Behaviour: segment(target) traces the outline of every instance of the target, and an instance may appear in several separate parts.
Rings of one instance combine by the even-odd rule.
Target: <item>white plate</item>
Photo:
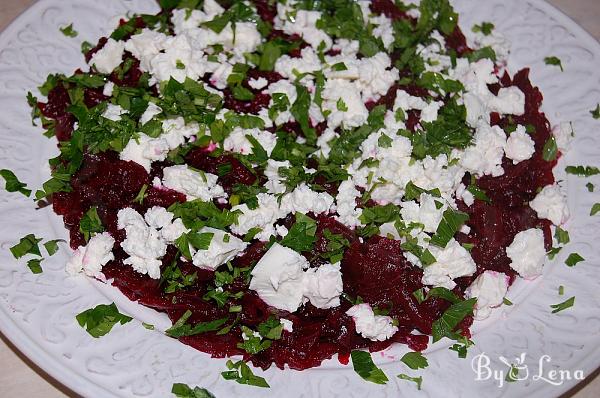
[[[557,386],[532,377],[538,373],[538,361],[543,354],[551,355],[552,361],[544,364],[544,374],[552,369],[579,370],[589,376],[600,364],[600,278],[597,271],[600,261],[598,238],[600,219],[587,216],[595,195],[587,192],[583,179],[568,177],[569,203],[574,215],[569,225],[572,243],[545,269],[544,276],[533,282],[519,281],[507,295],[516,305],[499,309],[491,319],[474,327],[475,348],[471,349],[467,360],[459,360],[443,341],[428,349],[429,369],[416,373],[397,361],[406,348],[400,345],[374,357],[391,379],[385,387],[363,382],[350,368],[342,366],[334,359],[317,369],[301,372],[272,369],[266,372],[256,371],[271,383],[272,389],[261,389],[223,380],[219,373],[225,369],[225,360],[213,359],[155,331],[144,330],[139,321],[168,326],[166,317],[128,301],[116,289],[82,278],[68,278],[63,270],[69,252],[64,249],[43,264],[44,274],[33,276],[23,262],[15,262],[7,249],[28,232],[49,239],[67,236],[61,222],[49,209],[34,211],[33,204],[17,194],[0,193],[0,319],[2,332],[25,354],[51,375],[79,394],[92,397],[167,397],[173,382],[180,382],[206,387],[218,396],[271,397],[393,397],[417,394],[414,384],[395,378],[400,373],[424,376],[423,390],[418,396],[474,397],[517,396],[543,397],[558,396],[576,384],[578,380],[568,380]],[[154,1],[41,0],[17,19],[0,37],[0,167],[11,169],[31,187],[38,187],[48,176],[47,158],[56,155],[55,141],[44,139],[39,129],[31,126],[24,93],[42,83],[49,72],[69,73],[84,63],[78,47],[83,39],[94,42],[109,30],[126,10],[153,11]],[[540,0],[461,0],[454,2],[461,13],[463,30],[467,33],[474,22],[491,21],[513,41],[512,71],[530,64],[533,83],[541,87],[546,98],[544,108],[552,122],[573,121],[577,136],[574,148],[560,164],[594,164],[600,151],[599,122],[592,119],[589,112],[600,100],[600,45],[583,30],[557,10]],[[99,339],[93,339],[75,323],[74,315],[96,304],[115,301],[120,309],[135,316],[136,320]],[[492,369],[507,370],[498,358],[502,355],[512,361],[524,351],[530,374],[528,379],[499,388],[494,380],[476,381],[470,359],[482,352],[490,356]],[[573,295],[577,296],[575,307],[559,314],[551,315],[549,306]],[[576,250],[588,260],[571,269],[562,262],[567,254]],[[565,67],[565,73],[544,64],[543,58],[550,55],[560,56]],[[57,29],[72,22],[79,34],[76,40],[65,37]],[[558,285],[565,285],[565,297],[557,296]]]

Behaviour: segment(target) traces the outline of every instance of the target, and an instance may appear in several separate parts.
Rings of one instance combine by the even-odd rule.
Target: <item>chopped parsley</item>
[[[494,23],[488,22],[482,22],[481,24],[477,25],[477,24],[472,27],[472,31],[475,33],[479,33],[480,32],[486,36],[490,35],[495,27]]]
[[[581,165],[577,166],[567,166],[565,169],[566,173],[578,176],[584,177],[588,177],[600,174],[600,170],[598,167],[592,166],[584,166]]]
[[[388,379],[384,372],[380,369],[374,364],[370,353],[365,351],[360,351],[356,350],[351,352],[351,358],[353,366],[355,372],[365,380],[377,384],[386,384],[388,381]]]
[[[600,212],[600,203],[595,203],[592,207],[590,211],[590,216],[594,216]]]
[[[252,371],[248,365],[242,360],[235,362],[228,360],[226,365],[229,370],[221,373],[222,377],[226,380],[231,380],[235,381],[240,384],[250,385],[253,386],[266,388],[270,388],[270,387],[266,380],[259,376],[254,375]]]
[[[21,182],[12,171],[3,168],[0,172],[0,176],[4,178],[5,182],[5,187],[6,191],[11,192],[18,192],[22,194],[28,198],[31,194],[31,190],[27,189],[27,185]]]
[[[20,239],[19,243],[14,246],[10,248],[12,255],[17,259],[29,254],[41,257],[41,251],[40,253],[39,243],[44,239],[40,238],[36,238],[34,234],[29,234],[24,237]]]
[[[187,324],[188,319],[192,316],[192,312],[188,309],[171,327],[164,332],[171,337],[178,338],[184,336],[190,336],[218,330],[228,321],[228,318],[222,318],[206,322],[200,322],[194,325]]]
[[[414,377],[404,374],[400,374],[396,376],[403,380],[414,382],[416,385],[418,390],[421,390],[422,384],[423,381],[422,376]]]
[[[586,185],[586,187],[589,193],[590,192],[594,192],[595,187],[593,183],[588,182]]]
[[[43,270],[41,266],[41,262],[44,260],[40,258],[41,259],[31,259],[27,261],[27,266],[31,271],[34,274],[39,274],[43,272]]]
[[[63,35],[72,38],[77,37],[78,33],[78,32],[73,29],[73,25],[72,23],[68,25],[59,29]]]
[[[425,368],[428,366],[428,362],[426,358],[419,352],[407,352],[400,360],[410,368],[414,370]]]
[[[571,253],[565,261],[565,264],[570,267],[572,267],[585,260],[582,256],[577,253]]]
[[[561,61],[558,57],[554,56],[544,57],[544,61],[546,65],[558,66],[560,68],[561,72],[564,72],[563,66]]]
[[[80,221],[80,226],[79,230],[83,235],[86,242],[91,238],[94,234],[103,232],[104,228],[101,220],[97,212],[97,207],[92,207],[83,216]]]
[[[558,147],[555,139],[552,135],[546,142],[542,150],[542,156],[544,160],[550,162],[556,160],[558,152]]]
[[[467,316],[473,314],[473,310],[476,302],[476,298],[473,298],[453,304],[447,309],[439,319],[433,322],[432,329],[433,341],[436,342],[444,337],[449,336],[460,322]]]
[[[564,245],[569,243],[570,241],[570,237],[568,231],[564,230],[560,227],[556,227],[555,236],[555,238],[559,244],[563,244]]]
[[[84,328],[92,337],[97,338],[105,335],[110,332],[117,323],[123,325],[131,321],[133,318],[120,313],[114,303],[110,304],[111,305],[102,304],[82,312],[75,317],[80,326]]]
[[[457,211],[448,208],[443,214],[442,220],[438,226],[436,233],[432,236],[430,242],[440,247],[445,248],[448,243],[460,229],[461,227],[469,218],[468,214]]]
[[[296,213],[296,221],[292,226],[287,234],[280,243],[282,245],[290,248],[298,252],[310,251],[313,247],[316,237],[315,237],[317,226],[315,220],[301,213]]]
[[[179,383],[175,383],[172,387],[171,393],[174,394],[176,398],[215,398],[215,396],[207,390],[203,388],[197,387],[192,388],[185,384]]]
[[[549,306],[553,309],[552,312],[553,314],[556,313],[560,312],[566,309],[573,307],[575,302],[575,297],[573,296],[563,302]]]
[[[503,297],[503,304],[508,306],[512,306],[513,304],[509,299],[505,297],[504,299]]]
[[[506,382],[514,382],[518,381],[518,378],[519,370],[516,366],[512,365],[511,366],[509,370],[506,374],[505,379]]]
[[[599,103],[595,109],[590,111],[590,113],[594,119],[600,119],[600,105]]]

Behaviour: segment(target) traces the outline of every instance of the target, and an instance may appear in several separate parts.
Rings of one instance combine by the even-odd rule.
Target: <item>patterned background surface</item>
[[[384,388],[365,384],[350,370],[341,368],[334,360],[319,369],[304,373],[268,371],[265,376],[274,388],[268,391],[227,383],[219,380],[224,361],[212,360],[134,322],[116,330],[99,341],[94,341],[74,323],[73,315],[92,305],[113,300],[126,312],[133,313],[138,320],[157,323],[155,314],[128,302],[112,289],[78,278],[67,278],[62,271],[66,253],[46,263],[44,275],[34,277],[24,266],[13,261],[6,250],[17,237],[32,232],[47,238],[65,237],[58,219],[47,210],[34,211],[27,201],[4,192],[0,194],[0,303],[0,318],[4,333],[12,338],[24,352],[35,356],[38,364],[73,388],[93,396],[166,396],[172,382],[179,381],[206,386],[219,396],[277,396],[293,385],[293,396],[316,397],[345,396],[398,396],[398,391],[412,395],[415,387],[395,379]],[[523,351],[529,352],[526,363],[537,370],[537,360],[542,353],[551,354],[554,365],[563,369],[585,369],[588,375],[598,364],[600,281],[597,276],[600,254],[593,242],[600,225],[586,215],[594,199],[586,191],[581,180],[569,178],[569,201],[576,214],[571,223],[572,251],[578,251],[589,260],[572,271],[561,264],[566,252],[546,269],[545,277],[532,283],[520,283],[508,294],[516,306],[496,313],[494,318],[476,327],[477,347],[471,355],[484,351],[493,359],[496,368],[502,368],[497,359],[500,354],[512,360]],[[30,124],[23,100],[24,91],[38,85],[49,71],[70,71],[81,63],[78,48],[80,39],[96,39],[127,6],[140,10],[148,7],[149,0],[95,2],[43,0],[30,11],[27,18],[0,37],[0,164],[13,170],[32,186],[38,186],[48,174],[42,162],[56,151]],[[592,164],[599,144],[593,134],[594,124],[588,112],[600,98],[599,46],[581,37],[581,33],[538,1],[461,0],[455,2],[464,15],[462,22],[465,28],[483,20],[491,20],[513,40],[513,70],[531,64],[533,81],[541,86],[546,96],[545,108],[553,123],[571,119],[578,133],[575,148],[564,162]],[[542,396],[556,395],[573,386],[574,382],[551,388],[541,382],[520,382],[499,390],[490,382],[472,382],[470,361],[459,361],[443,344],[430,349],[430,366],[423,374],[425,381],[422,396],[513,396],[524,394]],[[562,300],[555,293],[561,283],[577,297],[576,308],[559,315],[550,315],[548,305]],[[396,347],[377,360],[390,376],[407,370],[390,360],[402,354],[403,348]],[[5,391],[4,396],[63,396],[43,385],[37,393],[25,394],[22,388]],[[562,59],[567,71],[561,74],[543,64],[543,56],[556,55]],[[63,37],[56,28],[74,21],[80,36],[74,40]],[[1,355],[4,369],[12,365]]]

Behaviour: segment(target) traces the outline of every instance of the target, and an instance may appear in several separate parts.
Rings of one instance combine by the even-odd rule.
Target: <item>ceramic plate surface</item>
[[[268,380],[272,389],[261,389],[223,380],[219,373],[225,369],[225,360],[213,359],[155,331],[145,330],[140,322],[152,323],[163,329],[171,325],[165,316],[126,300],[116,289],[82,277],[68,277],[63,268],[70,252],[64,245],[59,253],[43,263],[44,274],[34,276],[23,263],[14,260],[7,249],[28,232],[47,239],[68,238],[61,221],[50,209],[34,210],[34,204],[19,195],[0,191],[0,329],[19,349],[53,377],[81,395],[92,397],[167,397],[174,381],[206,387],[218,397],[390,397],[407,396],[430,397],[556,397],[575,385],[578,380],[550,383],[538,377],[540,358],[547,354],[552,360],[543,363],[542,376],[548,380],[550,370],[580,370],[588,376],[600,365],[600,247],[599,243],[600,217],[589,218],[589,209],[598,198],[586,191],[584,180],[559,172],[565,164],[598,165],[600,158],[600,122],[592,120],[589,112],[600,100],[600,44],[568,18],[542,0],[455,0],[463,29],[467,34],[473,24],[489,20],[514,43],[509,69],[513,72],[530,65],[533,84],[540,86],[546,99],[543,107],[551,122],[572,121],[577,135],[572,149],[560,162],[556,177],[567,182],[569,203],[573,216],[568,225],[572,243],[545,267],[544,276],[532,282],[518,280],[507,295],[515,305],[502,307],[489,319],[473,327],[475,345],[466,360],[459,360],[445,340],[428,349],[429,368],[417,373],[424,377],[423,389],[418,395],[414,384],[396,378],[397,373],[417,374],[398,361],[407,348],[398,345],[373,357],[391,379],[385,387],[364,382],[349,366],[341,366],[335,358],[316,369],[301,372],[272,370],[255,372]],[[50,72],[68,73],[84,65],[79,47],[82,40],[93,42],[116,26],[119,17],[129,11],[157,11],[153,0],[39,0],[0,36],[0,167],[11,169],[31,187],[39,187],[49,176],[47,159],[56,155],[55,141],[44,138],[40,129],[32,126],[24,94],[41,84]],[[75,321],[74,315],[96,304],[113,302],[136,319],[99,339],[91,338]],[[527,379],[498,388],[498,380],[476,381],[471,359],[484,352],[490,359],[489,369],[506,371],[501,355],[512,363],[524,352],[529,373]],[[558,314],[551,314],[549,306],[575,294],[575,307]],[[588,260],[574,268],[565,267],[564,258],[571,252],[578,252]],[[544,65],[543,58],[552,54],[561,58],[566,72]],[[72,22],[79,35],[76,39],[66,38],[58,29]],[[558,285],[565,285],[565,297],[558,296]]]

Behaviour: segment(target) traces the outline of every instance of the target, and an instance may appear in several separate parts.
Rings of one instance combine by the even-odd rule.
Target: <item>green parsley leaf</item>
[[[147,192],[148,186],[147,184],[144,184],[142,187],[134,200],[134,202],[139,204],[141,205],[145,199],[147,195],[146,190]]]
[[[59,240],[54,240],[48,241],[43,244],[49,256],[53,256],[58,250],[59,248],[57,244],[61,242],[65,243],[65,241],[63,240],[57,239]]]
[[[563,244],[564,245],[569,243],[570,241],[570,237],[568,231],[564,230],[560,227],[556,227],[555,236],[556,239],[559,244]]]
[[[505,297],[504,299],[503,297],[503,304],[508,306],[512,306],[513,304],[509,299]]]
[[[588,182],[586,185],[586,187],[588,190],[588,192],[594,192],[595,187],[593,183]]]
[[[331,69],[334,71],[344,71],[348,69],[344,62],[340,62],[331,66]]]
[[[482,59],[489,59],[496,63],[497,56],[493,48],[489,46],[488,46],[475,50],[467,55],[469,62],[473,63],[478,61]]]
[[[214,236],[214,233],[206,232],[208,233],[197,233],[191,232],[187,234],[188,241],[195,249],[200,250],[208,250]]]
[[[117,323],[123,325],[131,321],[133,318],[120,313],[116,305],[113,303],[109,305],[101,304],[91,309],[84,311],[76,316],[77,321],[81,327],[85,328],[88,333],[95,338],[98,338],[105,335],[110,332]]]
[[[298,252],[309,251],[313,248],[314,243],[316,239],[315,235],[317,228],[315,220],[301,213],[296,213],[296,221],[287,234],[280,243],[282,245],[290,248]]]
[[[430,297],[434,297],[441,298],[453,304],[459,303],[461,301],[459,297],[449,289],[442,287],[436,287],[429,290],[425,300],[429,299]]]
[[[249,366],[242,360],[235,363],[228,359],[227,364],[227,368],[230,370],[221,373],[222,377],[226,380],[233,380],[240,384],[250,385],[265,388],[270,388],[269,384],[268,384],[264,378],[254,375]]]
[[[164,333],[171,337],[176,338],[184,336],[191,336],[212,331],[219,330],[228,320],[228,318],[222,318],[211,321],[203,322],[198,323],[192,326],[192,325],[186,323],[188,319],[192,316],[192,312],[190,310],[186,310],[186,312],[168,329]]]
[[[420,304],[426,300],[426,296],[423,288],[420,288],[413,292],[413,296],[416,298],[418,303]]]
[[[554,56],[549,56],[551,57],[545,57],[544,60],[545,64],[548,65],[559,66],[561,71],[565,72],[564,71],[563,66],[561,61],[558,57]]]
[[[590,216],[594,216],[600,212],[600,203],[595,203],[592,207],[590,212]]]
[[[181,218],[185,226],[192,230],[198,230],[205,226],[219,229],[223,229],[237,222],[240,211],[230,211],[226,209],[221,210],[212,202],[204,202],[197,199],[183,203],[176,203],[170,206],[167,210],[173,213],[175,218]]]
[[[422,376],[416,377],[412,377],[405,374],[401,374],[397,375],[398,378],[416,383],[418,390],[421,390],[422,382],[423,381]]]
[[[410,368],[414,370],[425,368],[428,366],[428,362],[426,358],[419,352],[407,352],[400,360]]]
[[[572,267],[576,265],[580,262],[585,261],[585,260],[582,256],[577,253],[571,253],[565,261],[565,264],[570,267]]]
[[[40,238],[36,238],[34,234],[29,234],[24,237],[20,239],[19,243],[14,246],[10,248],[12,255],[17,259],[18,259],[28,254],[37,255],[35,256],[41,257],[41,253],[39,247],[39,243],[43,240]]]
[[[43,272],[41,265],[42,260],[44,259],[29,259],[27,263],[28,268],[30,269],[33,274],[39,274]]]
[[[292,105],[290,111],[294,118],[299,124],[308,144],[313,144],[316,140],[317,136],[315,130],[310,125],[309,110],[311,101],[311,97],[308,89],[297,82],[295,85],[297,93],[296,101]]]
[[[233,95],[235,99],[242,101],[250,101],[254,99],[254,95],[250,90],[246,88],[241,85],[236,85],[231,88],[231,90]]]
[[[5,182],[5,188],[7,192],[19,192],[28,198],[31,194],[31,190],[27,189],[27,185],[18,180],[15,174],[11,171],[3,168],[0,172],[0,176],[4,178]]]
[[[58,29],[62,32],[62,34],[68,37],[74,38],[75,37],[78,35],[78,32],[73,29],[73,25],[72,23],[69,25]]]
[[[519,369],[513,365],[511,365],[511,366],[505,377],[505,381],[508,382],[514,382],[518,381],[518,377]]]
[[[365,380],[378,384],[386,384],[388,381],[388,379],[384,372],[380,369],[374,364],[370,353],[365,351],[357,351],[351,351],[351,357],[354,370]]]
[[[100,233],[104,231],[104,228],[97,212],[97,207],[91,207],[85,214],[80,221],[80,231],[84,236],[86,243],[91,237],[97,233]]]
[[[342,98],[339,98],[336,104],[337,110],[344,112],[346,112],[348,111],[348,107],[347,106],[343,100]]]
[[[558,150],[558,149],[555,138],[552,135],[546,142],[542,150],[542,158],[546,161],[550,162],[555,160],[557,156]]]
[[[426,190],[417,186],[410,180],[405,187],[405,191],[404,198],[406,201],[410,201],[419,199],[422,193],[427,193],[435,197],[441,197],[441,191],[437,188],[430,190]]]
[[[471,30],[475,33],[476,33],[480,32],[487,36],[491,34],[495,26],[493,23],[487,22],[483,22],[479,25],[474,25]]]
[[[556,256],[562,249],[562,247],[554,247],[556,248],[551,248],[547,253],[548,258],[551,260],[553,260]]]
[[[274,340],[281,339],[283,329],[283,325],[278,318],[274,316],[270,316],[267,320],[263,322],[258,325],[257,329],[261,336],[267,339]]]
[[[473,314],[473,309],[476,302],[476,298],[472,298],[467,300],[454,304],[446,310],[442,316],[437,320],[433,322],[432,327],[433,342],[437,342],[442,338],[451,334],[456,326],[467,316]]]
[[[560,296],[564,295],[564,286],[560,285],[562,286],[559,286],[558,293]]]
[[[475,199],[483,201],[487,203],[491,203],[491,199],[489,198],[484,190],[473,184],[471,184],[467,187],[467,191],[468,191],[473,195]]]
[[[171,393],[175,395],[178,398],[215,398],[215,396],[207,390],[203,388],[198,387],[190,388],[188,385],[180,383],[175,383],[172,387]]]
[[[594,110],[590,111],[591,114],[594,119],[600,119],[600,104],[598,104],[596,108]]]
[[[457,211],[448,208],[443,214],[443,218],[438,226],[436,233],[431,238],[430,242],[440,247],[445,248],[448,243],[454,236],[461,227],[469,218],[468,214]]]
[[[155,330],[155,326],[154,325],[143,322],[142,321],[142,325],[145,329],[150,330]]]
[[[553,309],[552,312],[554,314],[574,306],[575,300],[575,296],[574,296],[558,304],[551,305],[550,307]]]
[[[386,134],[381,134],[381,135],[378,140],[378,146],[382,148],[389,148],[392,146],[392,142],[393,142],[392,138],[390,137]]]
[[[580,166],[567,166],[565,169],[566,173],[578,176],[584,177],[588,177],[600,174],[600,170],[598,167],[592,166],[584,166],[578,165]]]
[[[253,330],[243,325],[240,327],[244,336],[241,342],[236,344],[237,348],[243,349],[247,354],[254,355],[267,349],[273,344],[270,340],[263,340],[261,335],[256,336]]]

